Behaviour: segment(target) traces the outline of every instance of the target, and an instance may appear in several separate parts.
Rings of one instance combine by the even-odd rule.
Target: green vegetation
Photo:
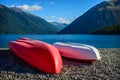
[[[120,25],[114,25],[116,26],[111,26],[100,29],[93,32],[90,34],[106,34],[109,35],[107,34],[112,35],[110,34],[115,35],[120,35]]]
[[[51,34],[56,33],[58,32],[57,28],[43,19],[39,17],[34,15],[27,12],[25,12],[20,9],[15,7],[9,8],[2,5],[0,5],[0,34]]]
[[[84,14],[79,17],[69,25],[63,29],[59,32],[57,33],[62,34],[89,34],[94,31],[98,29],[105,28],[103,27],[115,25],[120,25],[120,0],[116,0],[114,1],[104,1],[97,5],[93,7],[86,12]]]

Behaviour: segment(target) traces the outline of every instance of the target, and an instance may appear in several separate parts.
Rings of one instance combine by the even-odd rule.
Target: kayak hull
[[[62,57],[63,56],[69,58],[80,60],[95,61],[100,60],[101,59],[100,55],[98,51],[95,47],[88,45],[84,44],[70,43],[57,42],[53,44],[59,51]]]
[[[22,59],[26,62],[33,66],[34,67],[45,73],[54,73],[56,74],[60,72],[62,65],[62,60],[60,55],[57,49],[53,46],[49,44],[45,43],[41,41],[33,40],[29,39],[25,39],[21,38],[22,39],[17,39],[19,40],[9,42],[8,45],[10,49],[13,53],[14,54],[21,58]]]

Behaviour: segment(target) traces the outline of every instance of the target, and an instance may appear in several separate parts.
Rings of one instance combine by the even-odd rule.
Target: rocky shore
[[[76,79],[83,80],[120,80],[120,48],[100,48],[98,49],[103,60],[95,62],[94,63],[82,61],[77,61],[64,58],[63,59],[63,66],[61,72],[58,74],[46,74],[34,68],[20,59],[18,58],[9,51],[9,49],[0,48],[0,80],[56,80],[78,80]]]

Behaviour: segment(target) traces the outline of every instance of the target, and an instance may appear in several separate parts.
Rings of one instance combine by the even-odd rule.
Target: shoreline
[[[63,66],[61,72],[58,74],[46,74],[34,68],[17,57],[10,52],[8,48],[0,48],[0,80],[6,80],[10,79],[25,80],[47,79],[51,80],[56,79],[62,80],[60,79],[67,79],[69,80],[74,79],[89,80],[93,79],[94,80],[107,80],[105,79],[119,80],[120,78],[119,74],[120,72],[120,48],[98,48],[99,51],[102,58],[101,60],[93,63],[80,61],[76,61],[64,58],[63,59]]]

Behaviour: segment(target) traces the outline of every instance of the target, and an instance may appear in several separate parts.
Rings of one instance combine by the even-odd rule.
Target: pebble
[[[63,66],[61,72],[58,74],[46,74],[39,71],[23,61],[18,58],[14,55],[12,55],[10,51],[5,49],[0,49],[0,80],[41,80],[39,79],[46,80],[79,80],[77,79],[82,80],[120,80],[120,48],[100,48],[98,49],[103,60],[95,62],[91,64],[92,63],[85,62],[68,60],[63,58]]]

